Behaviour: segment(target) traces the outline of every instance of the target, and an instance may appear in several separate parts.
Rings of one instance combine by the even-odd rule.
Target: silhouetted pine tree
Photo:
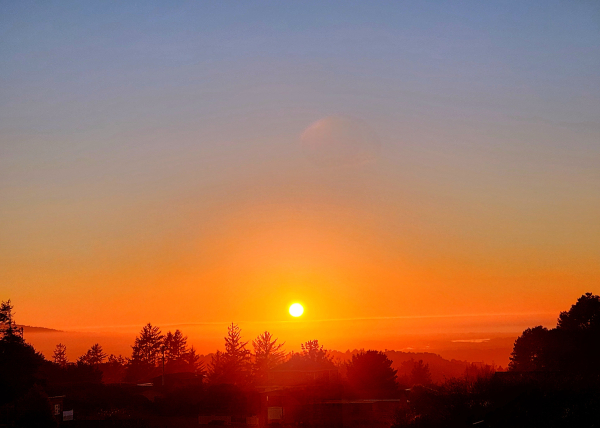
[[[216,384],[233,384],[240,385],[247,384],[250,380],[250,351],[246,349],[247,342],[243,342],[241,338],[241,328],[237,325],[233,323],[228,327],[228,333],[225,339],[225,353],[217,352],[213,355],[209,370],[209,382]]]
[[[55,349],[53,352],[53,362],[58,365],[62,368],[66,367],[68,363],[68,359],[66,355],[66,346],[61,343],[60,343],[58,344],[57,344]]]
[[[260,382],[265,382],[268,378],[268,371],[284,361],[285,353],[282,349],[285,343],[277,344],[278,339],[273,337],[269,332],[266,331],[261,334],[252,342],[254,350],[254,357],[253,372],[255,381]]]

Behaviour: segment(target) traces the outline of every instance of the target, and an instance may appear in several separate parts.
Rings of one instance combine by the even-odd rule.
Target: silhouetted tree
[[[184,336],[180,330],[176,330],[175,333],[169,331],[164,338],[164,347],[166,363],[165,370],[167,373],[190,372],[195,372],[194,364],[190,365],[190,358],[194,359],[196,355],[195,350],[191,356],[187,347],[187,336]]]
[[[196,352],[195,348],[192,346],[187,351],[181,358],[186,366],[186,370],[185,371],[198,374],[199,375],[204,376],[204,365],[200,361],[200,356]]]
[[[233,323],[228,328],[228,333],[225,339],[225,352],[222,353],[218,351],[213,355],[209,369],[209,380],[215,384],[223,383],[236,384],[240,385],[248,382],[248,378],[250,362],[250,351],[246,349],[247,342],[243,342],[241,338],[241,328],[237,325]]]
[[[597,378],[586,376],[564,377],[553,374],[549,376],[493,376],[489,378],[480,378],[475,381],[467,379],[450,379],[438,386],[413,386],[408,393],[406,405],[399,408],[393,428],[465,427],[476,426],[495,427],[534,427],[538,428],[555,427],[593,427],[597,425],[600,400],[600,391]]]
[[[316,340],[312,340],[301,344],[302,352],[298,353],[292,353],[289,359],[277,367],[274,371],[282,371],[290,373],[296,372],[295,379],[290,381],[302,383],[305,382],[322,384],[318,387],[322,389],[324,384],[333,381],[337,382],[339,371],[337,366],[333,363],[333,359],[329,352]],[[325,390],[321,391],[326,395],[333,391],[326,392]]]
[[[510,357],[509,369],[513,371],[531,371],[542,370],[548,367],[548,357],[547,353],[549,340],[549,332],[544,326],[539,326],[526,329],[521,336],[519,336],[515,342],[513,350]]]
[[[124,366],[127,362],[125,358],[121,355],[117,356],[115,354],[111,354],[109,355],[107,363],[109,363],[118,364]]]
[[[253,366],[255,379],[259,382],[263,382],[267,380],[269,371],[277,365],[281,363],[285,357],[285,353],[282,349],[285,343],[277,344],[278,339],[273,337],[269,332],[266,331],[259,335],[252,343],[254,350],[254,364]]]
[[[165,353],[165,357],[168,362],[172,362],[184,356],[187,351],[187,336],[183,336],[182,332],[177,329],[174,333],[168,332],[164,339]]]
[[[22,331],[16,327],[12,312],[13,308],[9,300],[0,304],[0,321],[3,335],[0,339],[0,405],[11,401],[25,394],[34,384],[36,380],[36,374],[39,368],[44,362],[44,357],[40,354],[36,352],[34,348],[23,340]]]
[[[14,320],[12,311],[14,307],[12,306],[10,298],[9,300],[0,302],[0,332],[4,340],[17,341],[23,341],[23,328],[18,326]]]
[[[233,361],[235,365],[241,366],[250,360],[250,351],[246,349],[248,342],[243,342],[241,338],[241,328],[233,322],[228,328],[228,333],[225,339],[225,356],[228,360]]]
[[[122,382],[125,376],[127,361],[121,355],[117,356],[111,353],[106,362],[101,365],[102,377],[102,381],[105,383],[115,383]]]
[[[135,343],[133,347],[132,360],[139,360],[153,367],[155,366],[161,353],[161,348],[163,345],[163,336],[159,327],[150,325],[152,324],[150,322],[142,328],[139,336],[135,338]]]
[[[67,366],[68,362],[68,359],[66,355],[66,346],[61,343],[57,344],[55,349],[53,353],[53,362],[63,368]]]
[[[208,379],[210,383],[215,385],[225,383],[225,375],[226,367],[225,359],[222,352],[217,350],[211,357],[211,361],[208,367]]]
[[[43,389],[39,385],[34,385],[25,395],[16,402],[15,408],[16,412],[15,419],[15,423],[16,427],[20,427],[27,428],[31,427],[42,428],[52,428],[57,426],[56,422],[53,417],[51,405],[47,395]]]
[[[346,374],[349,382],[359,393],[365,394],[372,398],[377,398],[391,396],[397,392],[398,386],[396,382],[397,372],[391,367],[392,362],[384,353],[379,351],[370,350],[352,356],[352,360],[347,365],[347,370]]]
[[[90,348],[89,352],[91,356],[90,361],[93,364],[100,364],[106,359],[108,355],[104,352],[101,346],[97,343]]]
[[[310,340],[301,345],[301,350],[302,348],[301,356],[305,359],[315,362],[315,363],[332,362],[332,358],[327,350],[322,347],[324,346],[319,344],[318,340]]]
[[[574,373],[600,373],[600,367],[598,363],[600,359],[600,297],[591,293],[586,293],[580,297],[574,305],[567,311],[561,311],[556,328],[549,330],[541,326],[526,329],[516,341],[511,355],[510,370],[515,371],[560,371]]]
[[[157,363],[161,361],[163,345],[163,336],[159,327],[153,326],[150,322],[142,328],[139,336],[136,337],[134,345],[132,347],[132,355],[127,366],[125,377],[125,381],[136,382],[148,379],[157,374],[156,371]]]
[[[103,352],[101,345],[96,343],[83,355],[79,357],[78,362],[84,364],[90,365],[97,366],[102,363],[105,358],[106,360],[107,354]]]
[[[590,293],[586,293],[579,298],[575,304],[571,306],[570,310],[561,312],[559,316],[557,327],[558,330],[575,332],[576,331],[585,331],[600,330],[600,296]]]
[[[473,382],[482,379],[489,379],[493,376],[496,371],[496,367],[493,365],[489,365],[487,364],[483,365],[475,363],[471,363],[465,368],[464,377],[465,381]]]
[[[431,376],[429,368],[429,364],[424,364],[423,360],[419,360],[418,362],[413,362],[413,366],[411,370],[410,377],[410,381],[411,385],[430,385],[432,382]]]

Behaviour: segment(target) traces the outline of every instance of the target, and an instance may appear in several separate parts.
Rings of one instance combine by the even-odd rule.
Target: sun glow
[[[304,311],[304,309],[302,305],[298,303],[294,303],[289,307],[289,311],[290,315],[294,317],[298,317],[302,315]]]

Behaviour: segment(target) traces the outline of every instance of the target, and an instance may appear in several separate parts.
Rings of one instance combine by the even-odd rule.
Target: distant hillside
[[[62,332],[62,330],[41,327],[22,325],[18,326],[23,328],[24,333],[55,333]]]
[[[410,375],[410,368],[402,367],[402,363],[412,359],[415,361],[423,360],[424,363],[429,365],[431,376],[434,382],[439,383],[451,378],[462,377],[469,363],[465,361],[457,360],[447,360],[437,354],[431,353],[418,353],[394,351],[387,351],[386,354],[393,362],[392,367],[398,370],[398,377]]]
[[[411,365],[403,366],[401,363],[412,360],[416,361],[423,360],[424,364],[428,364],[433,382],[437,383],[441,383],[448,379],[464,377],[467,367],[472,363],[462,360],[458,360],[454,359],[448,360],[435,353],[423,352],[407,352],[388,350],[383,351],[392,362],[392,367],[397,370],[398,377],[406,376],[410,375]],[[333,359],[334,363],[340,363],[349,362],[354,354],[359,354],[359,350],[342,352],[334,350],[328,350]],[[204,363],[204,368],[208,369],[213,353],[204,355],[200,355],[200,362]],[[289,358],[290,354],[286,356]]]
[[[447,379],[463,376],[467,367],[470,362],[455,359],[449,360],[442,358],[440,355],[432,353],[391,351],[387,350],[384,352],[393,363],[392,367],[398,371],[398,377],[411,374],[405,367],[402,367],[402,363],[412,359],[415,361],[423,360],[424,363],[429,365],[429,369],[434,382],[439,383]],[[330,351],[330,354],[334,357],[334,361],[338,360],[346,362],[351,360],[353,354],[357,354],[361,351],[355,350],[346,352]]]
[[[471,363],[461,360],[447,360],[437,354],[431,353],[394,351],[386,350],[384,352],[387,356],[393,362],[392,367],[398,371],[398,377],[409,375],[412,367],[402,366],[403,362],[412,360],[416,361],[423,360],[424,363],[429,365],[432,380],[437,383],[443,382],[447,379],[464,376],[466,368]],[[349,362],[354,354],[359,354],[358,350],[342,352],[334,350],[329,350],[330,355],[334,358],[334,362]],[[206,355],[200,355],[200,362],[204,363],[205,370],[209,366],[213,352]]]

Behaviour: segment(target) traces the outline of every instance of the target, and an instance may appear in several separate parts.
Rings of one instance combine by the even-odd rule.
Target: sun
[[[304,311],[304,309],[302,305],[298,303],[294,303],[289,307],[289,311],[290,315],[294,317],[298,317],[302,315]]]

